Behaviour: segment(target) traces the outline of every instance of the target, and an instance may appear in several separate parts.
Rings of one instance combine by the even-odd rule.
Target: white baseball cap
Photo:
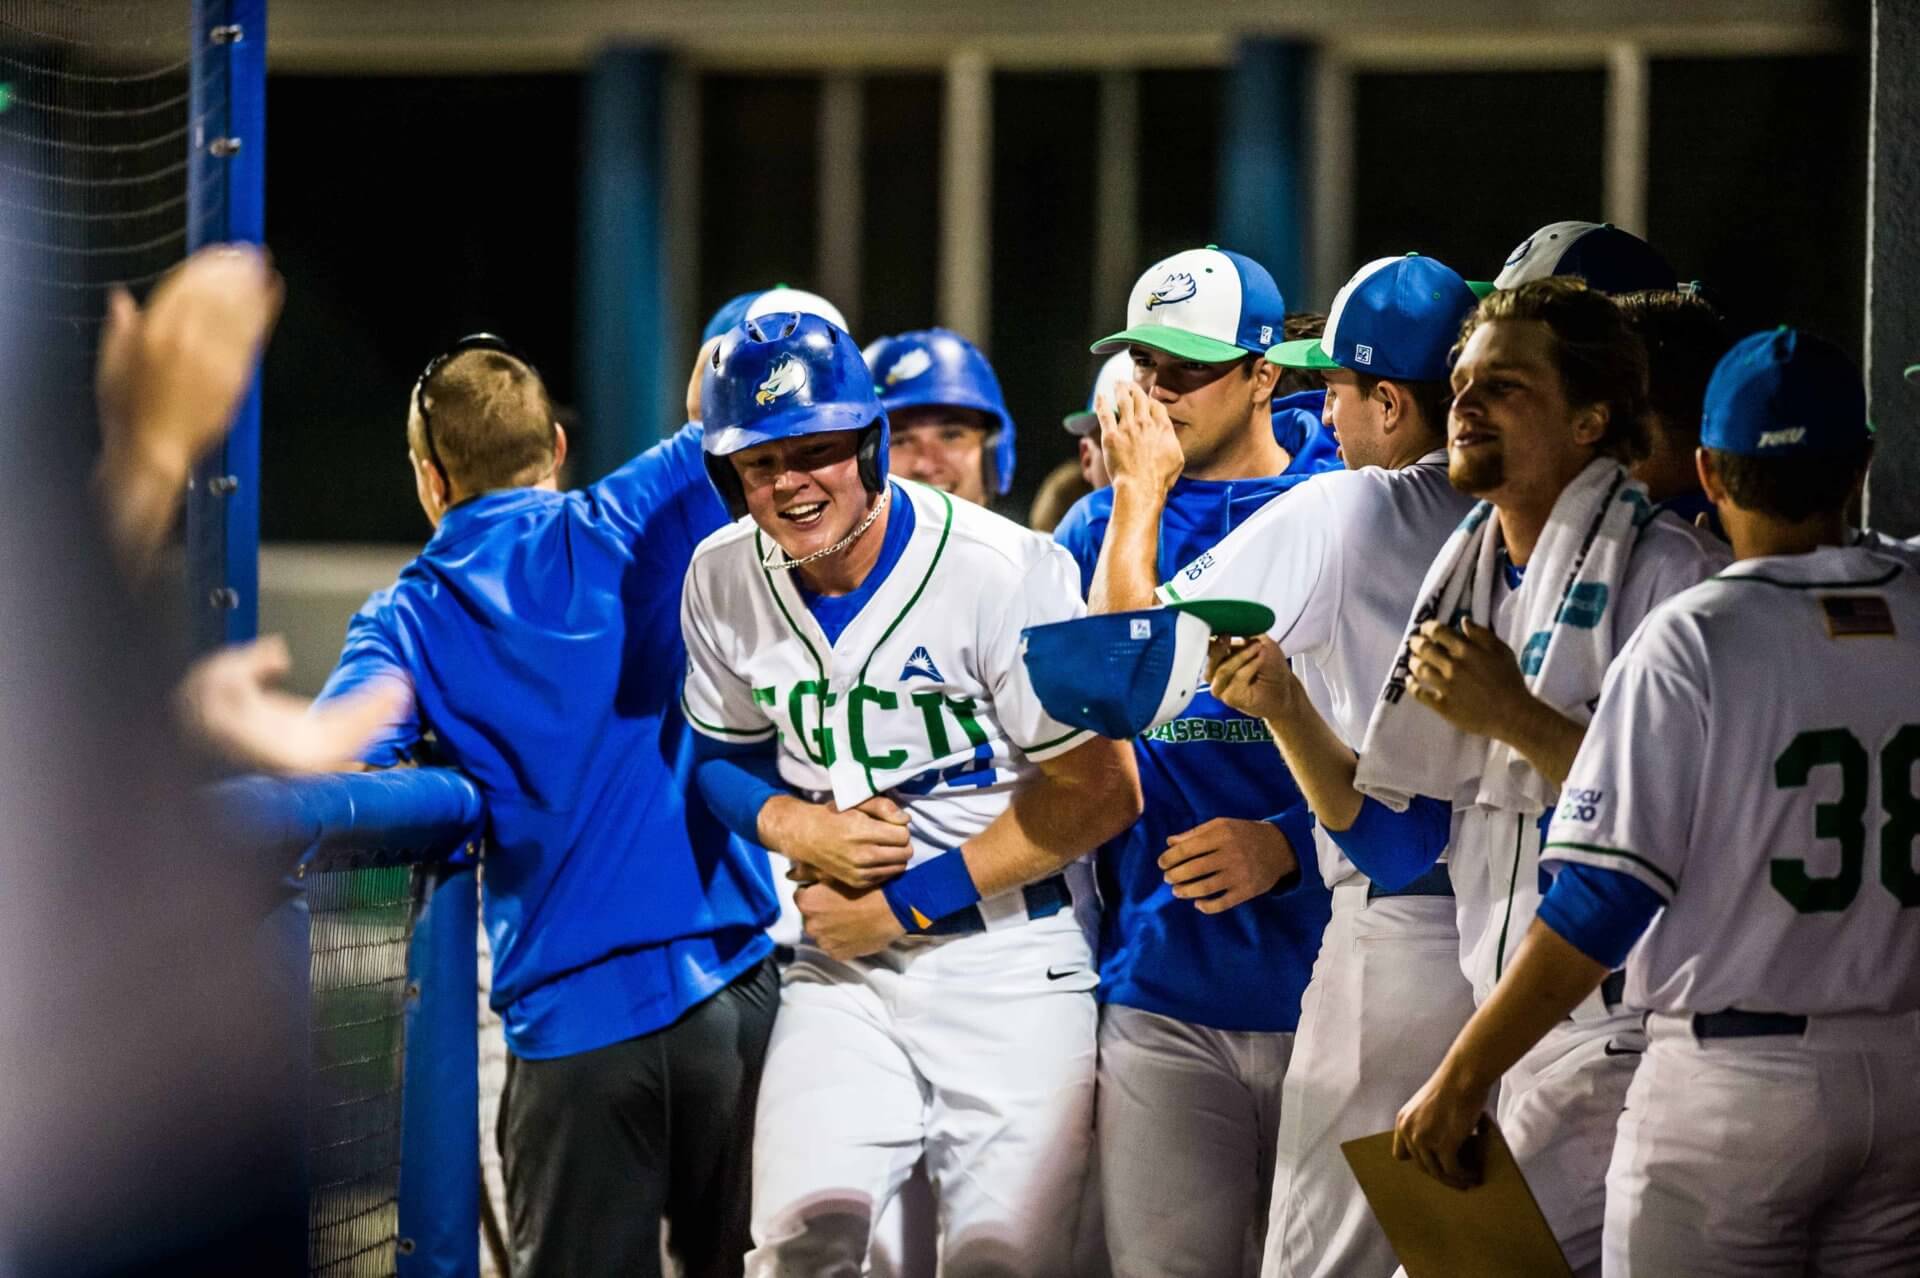
[[[1098,426],[1098,420],[1093,410],[1095,401],[1103,394],[1112,400],[1119,385],[1134,380],[1134,367],[1130,353],[1124,350],[1115,354],[1102,364],[1097,373],[1084,410],[1068,414],[1061,420],[1065,429],[1076,436],[1086,436]]]
[[[1218,364],[1240,358],[1249,353],[1263,353],[1281,336],[1286,304],[1267,269],[1240,253],[1209,246],[1174,254],[1150,267],[1137,281],[1129,297],[1126,329],[1098,341],[1090,348],[1094,354],[1109,354],[1139,344],[1183,358]]]

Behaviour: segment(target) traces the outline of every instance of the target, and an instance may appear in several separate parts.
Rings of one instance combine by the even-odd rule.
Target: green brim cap
[[[1322,370],[1336,369],[1342,367],[1326,355],[1321,338],[1304,338],[1280,343],[1268,348],[1265,358],[1268,362],[1283,367]]]
[[[1252,637],[1267,634],[1275,624],[1275,615],[1271,608],[1252,601],[1225,599],[1169,602],[1166,606],[1169,610],[1189,612],[1205,622],[1214,634],[1238,637]]]
[[[1241,359],[1250,352],[1238,346],[1168,325],[1143,323],[1100,340],[1089,347],[1093,354],[1111,354],[1132,345],[1139,345],[1166,352],[1180,358],[1212,363],[1221,363]]]
[[[1063,427],[1070,433],[1076,436],[1087,436],[1099,425],[1097,414],[1091,411],[1080,411],[1065,415],[1062,420]]]
[[[1920,383],[1920,363],[1916,363],[1905,368],[1903,376],[1908,380]]]
[[[1497,290],[1496,283],[1489,281],[1471,281],[1466,281],[1468,287],[1477,298],[1484,298]]]

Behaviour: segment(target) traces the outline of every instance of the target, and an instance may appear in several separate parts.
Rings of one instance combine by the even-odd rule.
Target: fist
[[[1114,484],[1139,483],[1165,494],[1184,471],[1184,457],[1179,440],[1164,405],[1133,383],[1125,382],[1116,387],[1111,398],[1103,394],[1095,399],[1095,412],[1101,427],[1101,444],[1106,468]]]

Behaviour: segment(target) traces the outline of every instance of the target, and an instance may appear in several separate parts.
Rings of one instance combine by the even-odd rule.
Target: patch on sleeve
[[[1819,600],[1829,637],[1836,639],[1854,637],[1895,637],[1896,631],[1890,607],[1885,597],[1880,595],[1820,595]]]

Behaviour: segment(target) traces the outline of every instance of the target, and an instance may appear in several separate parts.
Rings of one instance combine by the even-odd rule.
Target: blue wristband
[[[908,933],[923,931],[939,920],[977,903],[981,897],[958,848],[937,856],[909,870],[884,886],[882,893],[897,920]]]

